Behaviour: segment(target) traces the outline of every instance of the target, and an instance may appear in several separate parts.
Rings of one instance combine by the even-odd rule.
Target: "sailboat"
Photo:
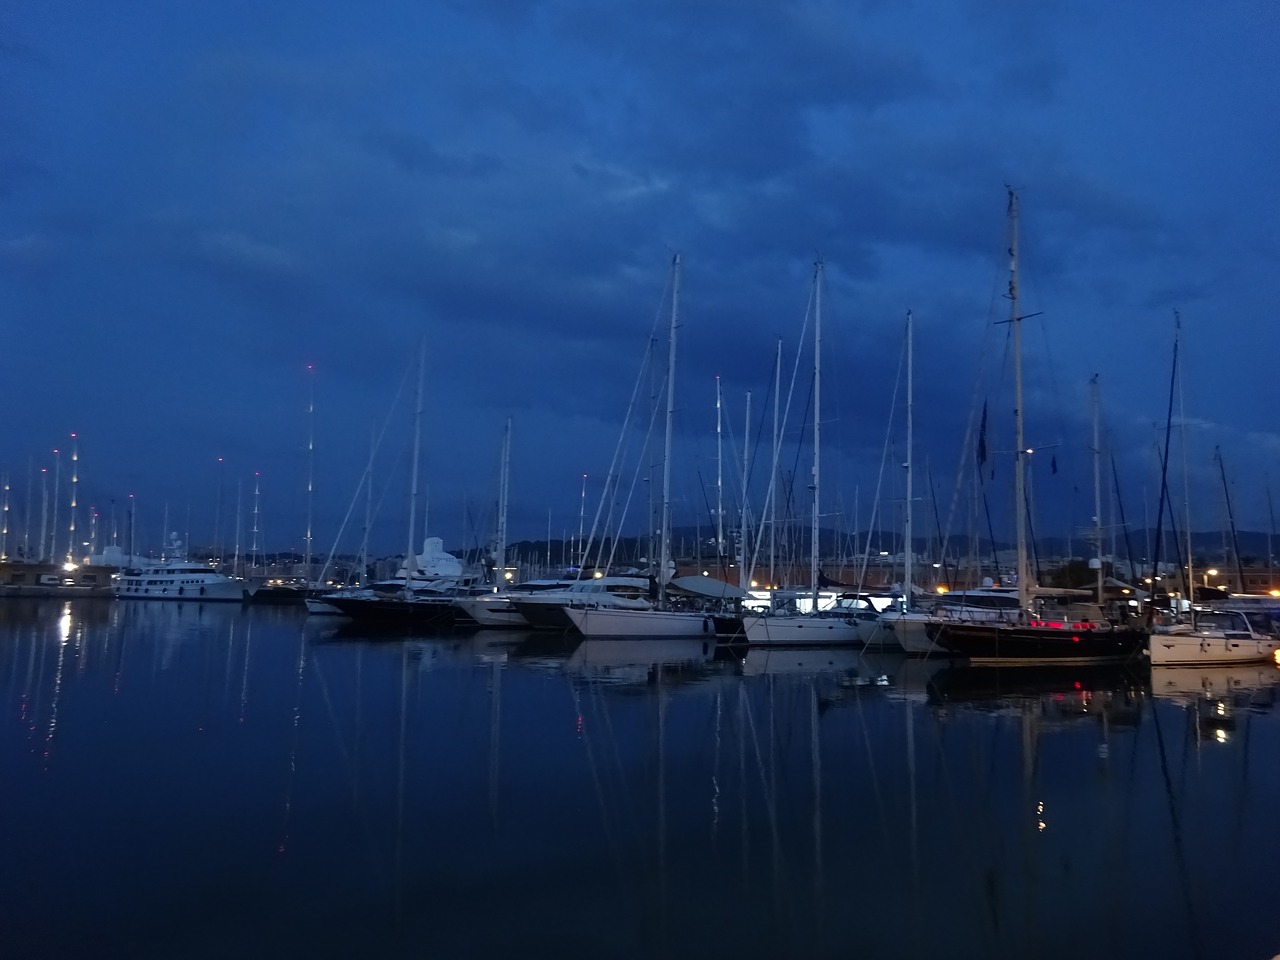
[[[818,608],[821,579],[819,561],[820,537],[820,424],[821,320],[823,264],[820,260],[815,266],[813,285],[815,326],[814,343],[814,415],[813,419],[812,510],[810,537],[810,591],[812,606],[808,613],[794,613],[769,611],[744,618],[744,630],[750,644],[852,645],[859,642],[857,624],[840,611],[823,611]]]
[[[900,648],[909,655],[924,655],[942,652],[928,636],[927,626],[934,621],[932,614],[916,609],[914,602],[913,577],[913,554],[914,536],[913,517],[914,427],[913,320],[912,313],[908,310],[906,324],[907,352],[907,399],[906,480],[904,534],[904,563],[902,597],[899,604],[880,613],[874,620],[864,617],[859,620],[862,636],[866,643]]]
[[[443,589],[426,591],[414,587],[437,587],[452,581],[424,575],[452,572],[456,568],[461,573],[461,566],[455,557],[443,552],[440,538],[426,538],[422,556],[414,552],[422,422],[424,410],[424,385],[426,353],[425,340],[420,349],[412,472],[409,525],[409,544],[404,562],[395,581],[385,585],[386,589],[340,591],[324,596],[323,601],[363,626],[427,628],[451,627],[456,616],[451,594]],[[420,564],[426,564],[427,569],[419,570]]]
[[[1071,591],[1058,591],[1060,597],[1033,585],[1029,561],[1025,511],[1026,467],[1027,451],[1024,436],[1021,330],[1018,295],[1018,203],[1016,193],[1010,187],[1008,197],[1010,275],[1008,293],[1013,344],[1015,393],[1015,507],[1017,543],[1017,582],[1018,606],[1012,617],[993,622],[941,619],[928,627],[929,638],[951,654],[969,658],[971,663],[1025,664],[1040,665],[1047,663],[1076,664],[1128,660],[1141,650],[1148,636],[1144,630],[1130,626],[1117,626],[1105,617],[1099,604],[1071,602]]]
[[[657,597],[655,603],[636,609],[593,605],[589,602],[564,607],[563,611],[576,629],[588,638],[641,637],[714,637],[716,630],[711,616],[700,611],[670,609],[667,592],[674,564],[671,558],[670,514],[671,510],[670,480],[675,402],[675,376],[679,319],[680,256],[677,252],[672,260],[672,303],[670,320],[665,437],[663,471],[663,493],[659,551],[656,575]]]

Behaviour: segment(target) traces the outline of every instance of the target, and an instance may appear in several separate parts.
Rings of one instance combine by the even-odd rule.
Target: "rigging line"
[[[1245,591],[1245,581],[1236,527],[1229,488],[1226,475],[1224,462],[1221,453],[1220,446],[1215,446],[1215,456],[1219,465],[1230,532],[1232,539],[1232,545],[1240,590]]]
[[[674,281],[674,271],[668,271],[656,308],[648,340],[648,344],[634,384],[626,413],[606,479],[605,486],[606,494],[610,486],[610,480],[614,478],[619,467],[619,459],[627,433],[627,426],[630,422],[643,383],[654,357],[660,325],[663,321],[664,309]],[[606,498],[603,494],[597,506],[587,545],[593,544]],[[582,564],[579,564],[577,579],[582,575]],[[588,549],[583,549],[580,555],[585,556]]]
[[[947,541],[943,535],[933,474],[930,466],[927,470],[927,479],[934,516],[935,528],[938,538],[942,577],[942,582],[950,584],[958,580],[959,569],[955,570],[956,576],[955,580],[951,578],[947,557]]]
[[[758,461],[760,448],[765,441],[767,418],[771,413],[771,402],[776,392],[780,394],[781,385],[778,381],[780,371],[776,369],[776,364],[770,363],[769,387],[761,404],[754,447],[749,457],[749,468],[745,478],[746,482],[741,492],[743,503],[748,505],[744,513],[749,514],[749,503],[748,493],[756,465]],[[757,549],[763,533],[763,522],[757,525]],[[743,539],[743,557],[748,556],[747,541],[744,530]],[[754,575],[754,566],[748,569],[748,578]]]
[[[1114,450],[1110,456],[1116,505],[1119,517],[1120,525],[1123,530],[1127,557],[1129,566],[1128,577],[1130,581],[1137,581],[1137,567],[1135,566],[1129,528],[1125,517],[1117,467]]]
[[[892,391],[889,414],[886,420],[886,426],[881,458],[871,509],[868,520],[868,528],[860,566],[856,580],[858,592],[864,592],[871,547],[872,533],[876,526],[881,500],[881,496],[891,444],[898,398],[906,362],[907,342],[905,336],[900,351],[899,362]]]
[[[1154,587],[1158,572],[1163,526],[1162,519],[1165,505],[1167,486],[1167,473],[1172,416],[1178,364],[1179,338],[1175,337],[1170,377],[1169,396],[1165,430],[1165,439],[1161,465],[1161,485],[1157,515],[1156,535],[1152,563],[1152,599],[1154,599]],[[1155,606],[1152,602],[1148,607],[1148,623],[1153,622]]]
[[[781,431],[785,432],[797,383],[804,344],[814,306],[815,288],[811,286],[802,324],[799,341],[800,347],[796,353],[781,420]],[[771,459],[770,481],[766,492],[765,503],[770,502],[777,486],[781,446],[780,440],[775,446]],[[789,517],[794,483],[787,485],[784,499],[785,515]],[[762,538],[757,542],[750,569],[754,570],[758,567],[759,555],[762,544]],[[769,518],[770,524],[776,524],[778,519],[774,516]]]
[[[315,583],[323,583],[333,556],[336,552],[342,536],[353,512],[362,490],[366,484],[371,482],[371,478],[374,458],[384,439],[392,419],[389,413],[379,433],[354,494],[338,531],[323,568]],[[405,369],[391,403],[391,410],[393,411],[400,405],[410,374],[415,370],[416,356]]]
[[[716,558],[715,565],[718,572],[727,576],[729,556],[725,553],[724,545],[717,536]],[[702,494],[705,509],[709,517],[715,518],[715,511],[709,499],[705,483],[700,468],[695,474],[698,480],[698,488]],[[703,545],[699,542],[699,551]]]
[[[618,533],[610,538],[610,549],[607,561],[607,568],[612,568],[621,539],[621,532],[634,497],[635,490],[640,480],[639,464],[633,474],[631,483],[619,518]],[[644,459],[643,452],[648,449],[656,425],[659,409],[657,404],[652,406],[649,424],[641,450],[641,459]],[[651,529],[651,525],[646,528]]]

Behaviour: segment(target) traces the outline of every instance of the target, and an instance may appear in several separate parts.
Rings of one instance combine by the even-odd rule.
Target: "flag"
[[[1056,460],[1056,455],[1051,457],[1051,473],[1055,475],[1058,471]]]
[[[981,417],[980,426],[978,434],[976,454],[978,466],[984,465],[987,459],[986,431],[987,425],[987,405],[985,401]]]

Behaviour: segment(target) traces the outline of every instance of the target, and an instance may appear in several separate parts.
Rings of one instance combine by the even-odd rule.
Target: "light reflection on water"
[[[858,956],[1274,956],[1280,946],[1269,890],[1275,866],[1266,839],[1278,783],[1275,667],[1222,670],[982,670],[846,650],[718,652],[697,642],[590,642],[496,631],[412,639],[350,637],[293,609],[203,604],[8,601],[0,605],[1,746],[5,772],[0,927],[13,956],[286,956]]]

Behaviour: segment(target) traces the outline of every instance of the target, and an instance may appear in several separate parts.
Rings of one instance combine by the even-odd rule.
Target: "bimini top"
[[[670,580],[670,585],[682,591],[704,597],[716,599],[743,599],[750,595],[747,591],[737,586],[715,578],[704,576],[685,576]]]

